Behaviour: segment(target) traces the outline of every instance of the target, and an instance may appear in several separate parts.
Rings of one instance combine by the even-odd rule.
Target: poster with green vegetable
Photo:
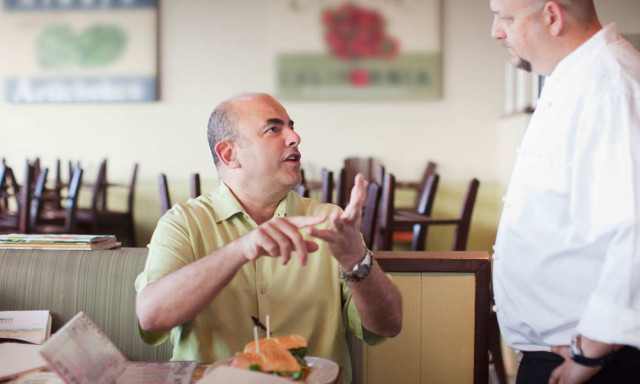
[[[440,0],[283,0],[271,2],[270,29],[270,50],[274,53],[275,85],[279,97],[286,100],[301,101],[411,100],[433,100],[441,97],[441,40],[440,36],[441,8]]]
[[[4,0],[0,36],[5,77],[3,91],[5,101],[15,103],[128,102],[145,102],[157,100],[157,0]]]

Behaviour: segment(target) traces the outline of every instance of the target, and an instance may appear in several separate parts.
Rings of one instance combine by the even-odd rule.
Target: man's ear
[[[561,34],[564,28],[564,12],[561,6],[555,1],[548,1],[545,5],[543,9],[543,15],[545,24],[548,30],[552,36],[557,37]]]
[[[226,166],[230,168],[236,168],[240,167],[240,163],[238,159],[234,142],[228,141],[221,141],[216,144],[215,149],[217,155],[221,162]]]

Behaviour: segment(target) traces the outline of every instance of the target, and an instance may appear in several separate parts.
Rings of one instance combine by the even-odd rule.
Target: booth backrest
[[[148,248],[123,248],[116,250],[95,251],[37,250],[0,250],[0,310],[49,310],[52,316],[52,333],[56,331],[80,311],[84,311],[122,352],[132,361],[166,361],[172,356],[172,345],[168,342],[156,347],[144,344],[138,335],[137,321],[135,314],[135,298],[134,279],[143,270],[148,252]]]

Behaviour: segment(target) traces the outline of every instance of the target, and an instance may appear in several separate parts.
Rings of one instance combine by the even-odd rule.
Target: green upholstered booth
[[[173,350],[169,341],[160,346],[155,347],[144,344],[138,335],[137,324],[135,313],[135,298],[134,279],[143,270],[148,251],[146,248],[123,248],[116,250],[95,251],[39,250],[0,250],[0,310],[49,310],[52,316],[52,332],[56,331],[77,313],[83,311],[90,317],[119,349],[132,361],[167,361],[171,356]]]

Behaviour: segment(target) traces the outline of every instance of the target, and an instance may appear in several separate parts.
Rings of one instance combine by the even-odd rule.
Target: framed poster
[[[4,0],[0,26],[4,65],[4,100],[13,103],[105,102],[144,102],[157,100],[157,0]]]
[[[332,100],[422,100],[437,99],[441,97],[441,9],[440,0],[283,0],[271,2],[270,29],[270,46],[275,55],[276,92],[280,98],[287,100],[311,101]]]

